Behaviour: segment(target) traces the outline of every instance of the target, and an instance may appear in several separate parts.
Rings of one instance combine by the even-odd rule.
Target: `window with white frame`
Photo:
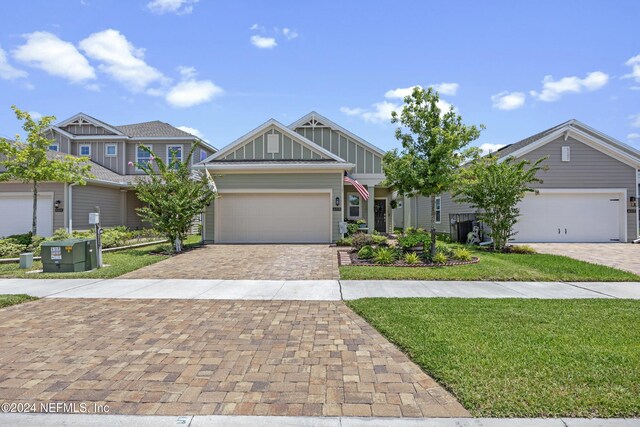
[[[48,149],[51,151],[54,151],[58,152],[59,150],[59,145],[58,143],[54,143],[54,144],[49,145]]]
[[[170,165],[173,163],[176,168],[178,167],[178,161],[180,164],[183,160],[183,145],[167,145],[167,164]]]
[[[151,163],[152,159],[151,158],[151,153],[143,149],[145,148],[142,147],[146,147],[150,150],[152,150],[152,146],[150,145],[138,145],[136,149],[136,165],[138,165],[144,163]],[[135,168],[140,171],[141,169],[137,167]]]
[[[347,199],[347,215],[348,219],[361,219],[361,204],[362,206],[361,198],[358,194],[352,193],[353,194],[348,194]]]
[[[91,155],[91,145],[89,144],[80,144],[78,148],[79,155],[82,156],[90,157]]]
[[[435,223],[441,223],[441,196],[436,196],[435,199]]]
[[[108,157],[116,157],[117,155],[117,144],[106,144],[105,147],[105,156]]]

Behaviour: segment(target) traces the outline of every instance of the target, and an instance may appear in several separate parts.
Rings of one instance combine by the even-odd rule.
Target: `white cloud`
[[[513,92],[503,91],[491,97],[493,103],[493,107],[502,110],[511,110],[516,109],[521,107],[525,104],[525,100],[526,96],[523,92]]]
[[[627,135],[627,139],[630,140],[640,139],[640,133],[631,133]]]
[[[629,59],[625,64],[626,65],[632,67],[632,69],[631,73],[624,76],[624,78],[633,78],[635,81],[640,83],[640,54]]]
[[[178,126],[177,128],[197,137],[204,140],[204,134],[200,131],[197,129],[191,127],[185,126]]]
[[[340,107],[340,111],[345,114],[351,116],[357,116],[361,114],[365,111],[361,108],[351,108],[344,106]]]
[[[74,83],[82,83],[96,78],[95,71],[84,56],[79,52],[73,44],[62,40],[55,35],[47,32],[34,32],[25,35],[27,42],[14,50],[13,55],[16,59],[29,65],[43,70],[52,75],[64,78]]]
[[[91,58],[102,63],[98,68],[116,80],[122,83],[133,92],[142,92],[150,85],[154,83],[163,84],[169,83],[169,79],[156,69],[148,65],[144,60],[144,49],[137,48],[126,39],[118,30],[110,29],[94,33],[79,43],[80,48]]]
[[[165,98],[168,103],[174,107],[183,108],[191,107],[197,105],[207,102],[224,93],[223,89],[209,80],[195,80],[195,69],[191,67],[180,67],[183,80],[170,89]]]
[[[392,99],[402,99],[407,96],[411,95],[415,87],[421,88],[421,86],[418,85],[404,88],[397,88],[392,90],[388,90],[385,94],[385,98]]]
[[[253,35],[250,39],[251,44],[258,48],[263,49],[270,49],[276,47],[277,45],[276,39],[272,37],[265,37],[258,35]]]
[[[147,3],[147,8],[151,11],[158,14],[173,13],[180,15],[190,14],[193,10],[193,5],[200,0],[153,0]]]
[[[291,40],[297,38],[299,34],[296,31],[289,28],[283,28],[282,30],[282,34],[289,40]]]
[[[36,111],[29,111],[29,113],[32,119],[37,121],[38,120],[42,118],[43,116],[42,114]]]
[[[483,144],[479,147],[482,153],[482,155],[486,155],[494,152],[505,146],[504,144],[496,144],[487,143]]]
[[[373,110],[361,112],[360,115],[365,121],[374,123],[389,122],[391,119],[391,113],[394,111],[401,111],[402,106],[397,104],[386,101],[384,101],[377,103],[373,104]]]
[[[640,128],[640,113],[633,115],[630,116],[631,122],[631,126],[633,127]]]
[[[601,88],[608,83],[609,77],[606,73],[596,71],[588,74],[582,79],[574,76],[565,77],[555,81],[551,75],[545,76],[543,80],[543,87],[540,93],[534,91],[530,91],[530,95],[537,99],[546,102],[551,102],[559,100],[563,93],[580,93],[584,90],[593,91]]]
[[[256,23],[257,24],[254,24],[248,29],[253,30],[264,30],[264,27],[260,26]]]
[[[439,84],[434,84],[430,86],[438,92],[438,93],[442,95],[446,95],[455,96],[459,87],[459,83],[441,83]]]
[[[28,74],[25,71],[15,68],[9,64],[6,56],[6,52],[0,47],[0,79],[10,80],[27,77]]]

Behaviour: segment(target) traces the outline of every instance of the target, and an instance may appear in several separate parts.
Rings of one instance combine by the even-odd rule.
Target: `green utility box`
[[[96,243],[94,239],[69,239],[65,240],[44,242],[41,245],[41,255],[43,266],[43,272],[81,272],[90,270],[97,267],[96,254]]]

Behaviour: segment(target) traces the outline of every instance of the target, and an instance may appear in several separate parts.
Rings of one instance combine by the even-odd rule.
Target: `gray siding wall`
[[[101,226],[108,227],[119,225],[124,225],[122,221],[122,213],[123,205],[120,191],[118,188],[104,187],[92,185],[74,186],[72,189],[73,205],[73,230],[85,230],[90,229],[94,226],[89,224],[88,217],[90,212],[94,212],[96,206],[100,206],[100,216]]]
[[[150,224],[142,221],[135,208],[139,208],[143,206],[143,204],[136,196],[136,192],[132,190],[128,190],[126,194],[126,224],[128,228],[135,229],[150,228]]]
[[[216,179],[217,186],[220,191],[236,189],[276,189],[280,190],[287,189],[295,190],[306,189],[331,189],[333,198],[342,196],[342,172],[333,172],[331,173],[273,173],[251,174],[224,174]],[[214,240],[214,211],[212,202],[212,206],[206,209],[205,218],[205,241],[210,242]],[[332,225],[333,241],[338,240],[341,236],[339,232],[339,222],[343,220],[343,211],[332,211],[333,227]]]
[[[143,172],[136,170],[135,166],[128,166],[128,162],[133,162],[135,165],[136,159],[136,151],[139,144],[151,146],[152,150],[158,158],[166,162],[168,157],[167,146],[182,145],[183,149],[183,156],[187,156],[191,150],[192,142],[188,141],[176,141],[158,140],[156,141],[150,141],[138,142],[134,141],[126,143],[126,174],[143,174]],[[192,164],[193,159],[189,159],[189,164]]]
[[[382,158],[379,154],[372,151],[363,145],[342,133],[327,127],[316,127],[312,128],[306,127],[300,127],[295,129],[296,132],[350,163],[357,165],[353,173],[364,174],[382,174]]]
[[[468,204],[464,203],[459,203],[453,200],[450,193],[443,193],[441,196],[441,222],[434,225],[438,233],[450,233],[449,214],[456,213],[471,213],[477,211]],[[412,226],[427,229],[431,229],[431,200],[427,197],[419,196],[412,199],[410,203],[413,210],[412,215]],[[415,220],[417,217],[417,223]]]
[[[80,145],[91,145],[91,153],[90,157],[92,161],[120,174],[125,174],[126,166],[126,161],[124,160],[125,152],[125,142],[121,140],[115,140],[111,141],[73,141],[71,144],[70,154],[80,156]],[[106,155],[106,146],[114,144],[117,146],[117,155],[112,157]]]
[[[304,145],[298,142],[278,131],[272,126],[263,133],[252,140],[247,142],[223,158],[226,160],[234,160],[291,159],[300,160],[321,159],[325,157],[311,150]],[[279,148],[278,153],[267,153],[267,135],[275,135],[279,136]]]
[[[114,135],[114,133],[101,127],[88,124],[80,126],[76,125],[70,125],[60,128],[67,132],[76,135]]]
[[[53,192],[53,201],[60,200],[63,207],[65,198],[64,189],[64,184],[60,183],[40,183],[38,192]],[[0,192],[17,192],[32,193],[32,187],[30,184],[16,183],[8,183],[0,183]],[[65,221],[64,212],[54,212],[53,223],[53,230],[65,227]]]

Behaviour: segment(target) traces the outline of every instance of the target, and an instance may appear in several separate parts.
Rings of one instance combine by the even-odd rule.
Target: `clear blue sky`
[[[321,2],[186,0],[27,0],[0,2],[0,135],[9,136],[20,130],[9,105],[64,119],[81,111],[116,125],[156,119],[199,130],[213,145],[221,147],[272,117],[287,124],[314,109],[385,150],[397,146],[387,115],[401,100],[402,89],[417,85],[440,85],[445,102],[452,104],[468,123],[488,126],[477,144],[507,144],[574,117],[632,146],[640,147],[640,2],[636,1],[372,1],[325,1]]]

